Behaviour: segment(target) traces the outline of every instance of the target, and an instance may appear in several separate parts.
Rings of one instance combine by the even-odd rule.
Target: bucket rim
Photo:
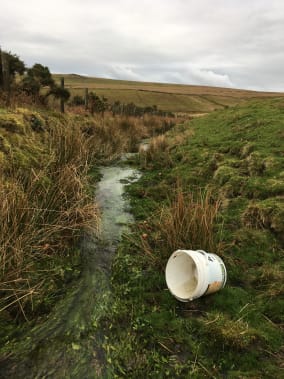
[[[206,252],[204,251],[193,250],[183,249],[178,249],[172,253],[168,260],[165,271],[165,274],[167,286],[172,295],[182,302],[186,302],[191,301],[202,296],[206,292],[207,288],[207,284],[204,272],[207,270],[206,260],[205,262]],[[185,297],[181,297],[176,295],[174,291],[168,283],[167,276],[167,270],[169,265],[178,254],[184,254],[192,259],[195,265],[197,272],[197,284],[195,288],[189,296]]]

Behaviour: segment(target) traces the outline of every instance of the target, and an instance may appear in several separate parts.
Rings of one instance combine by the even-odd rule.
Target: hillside
[[[244,90],[236,89],[189,85],[142,82],[118,80],[95,78],[72,74],[53,74],[55,81],[59,83],[61,77],[65,77],[65,87],[71,90],[72,95],[78,94],[83,96],[86,87],[91,91],[95,91],[98,95],[107,97],[110,103],[112,103],[118,100],[124,103],[128,103],[132,102],[140,106],[148,106],[157,105],[159,109],[172,112],[199,113],[207,113],[217,109],[221,109],[244,102],[249,99],[260,98],[284,97],[284,93],[262,92]]]
[[[250,102],[245,105],[217,112],[176,127],[164,138],[158,137],[151,142],[149,150],[140,155],[139,163],[144,174],[138,183],[133,184],[129,192],[137,222],[132,234],[124,239],[113,266],[112,290],[114,302],[108,321],[111,326],[106,330],[105,350],[116,377],[179,378],[281,378],[283,373],[283,292],[284,178],[283,174],[284,164],[284,101],[264,100]],[[168,257],[178,248],[201,249],[217,253],[224,259],[228,273],[228,282],[224,289],[214,295],[204,297],[188,303],[179,303],[167,290],[164,271]]]

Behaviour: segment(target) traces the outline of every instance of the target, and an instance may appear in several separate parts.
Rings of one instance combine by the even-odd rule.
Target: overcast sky
[[[55,73],[73,73],[108,78],[218,86],[273,91],[284,91],[284,0],[47,0],[1,0],[0,9],[0,44],[2,48],[18,55],[29,67],[38,62],[47,66]]]

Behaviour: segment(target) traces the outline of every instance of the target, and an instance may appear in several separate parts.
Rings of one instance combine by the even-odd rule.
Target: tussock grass
[[[70,247],[79,237],[82,229],[96,230],[98,223],[98,209],[86,191],[88,183],[87,175],[88,169],[93,157],[88,140],[83,134],[78,126],[57,121],[49,125],[48,131],[38,139],[30,139],[34,146],[32,152],[37,147],[42,154],[33,168],[26,159],[26,155],[30,154],[30,146],[23,147],[20,155],[17,150],[10,151],[10,162],[1,173],[0,194],[0,310],[6,310],[15,315],[20,312],[26,317],[26,312],[33,308],[33,298],[43,299],[53,279],[54,273],[53,268],[49,269],[51,261],[69,254]],[[20,158],[28,162],[23,165]]]
[[[145,133],[143,129],[143,125],[137,123],[135,119],[123,118],[115,119],[117,118],[108,117],[104,119],[97,119],[95,123],[89,126],[88,131],[91,136],[89,143],[93,150],[96,157],[102,160],[112,160],[118,158],[123,153],[137,149],[137,146],[140,139]]]
[[[215,199],[211,190],[199,190],[194,192],[185,192],[179,184],[174,195],[168,203],[162,206],[160,210],[156,212],[155,216],[139,224],[139,238],[140,236],[139,248],[151,265],[159,267],[164,270],[165,262],[173,251],[180,249],[202,249],[211,252],[219,253],[221,245],[219,240],[221,233],[220,226],[217,228],[217,221],[221,204],[219,199]]]
[[[59,167],[68,164],[72,164],[77,167],[83,170],[83,171],[87,168],[89,163],[94,159],[94,155],[91,150],[89,141],[78,126],[78,125],[70,121],[66,126],[59,125],[50,125],[49,132],[46,143],[49,149],[49,154],[52,158],[52,164],[55,170]]]
[[[112,160],[127,152],[137,152],[141,140],[149,137],[163,131],[166,123],[168,128],[173,126],[173,120],[170,125],[163,117],[157,116],[139,118],[122,116],[111,117],[108,113],[104,118],[96,117],[91,121],[82,126],[82,129],[85,134],[89,136],[89,145],[96,159],[102,160]]]
[[[139,151],[140,163],[143,168],[150,168],[153,164],[157,165],[159,164],[163,167],[167,167],[167,166],[171,167],[172,163],[170,156],[168,147],[169,147],[167,140],[165,135],[159,135],[153,138],[152,138],[149,145],[146,149],[142,147]]]
[[[112,117],[108,114],[104,117],[73,114],[66,116],[50,112],[42,114],[21,108],[1,115],[0,131],[3,143],[2,153],[5,164],[1,166],[0,205],[0,308],[14,315],[21,313],[25,318],[37,302],[43,299],[53,285],[52,281],[58,276],[58,271],[54,266],[61,265],[82,230],[95,230],[99,223],[99,212],[93,200],[87,195],[88,179],[88,171],[91,164],[100,164],[117,158],[123,153],[137,150],[140,139],[148,137],[169,126],[168,121],[160,117],[143,118],[125,117]],[[163,137],[157,137],[157,141],[162,141]],[[40,126],[34,129],[34,123]]]
[[[169,251],[173,251],[178,248],[202,249],[207,251],[216,252],[216,238],[215,221],[218,216],[219,209],[221,204],[220,200],[214,200],[211,190],[199,190],[196,194],[192,193],[185,193],[179,186],[175,197],[169,206],[162,209],[159,222],[158,227],[161,232],[161,237],[166,243]]]
[[[14,178],[12,183],[0,185],[1,222],[0,231],[0,251],[1,261],[0,288],[1,293],[0,309],[5,309],[12,305],[21,307],[22,312],[25,307],[25,303],[30,300],[30,295],[36,292],[39,294],[39,289],[43,281],[51,279],[42,277],[35,279],[31,271],[36,270],[39,262],[53,255],[64,255],[74,240],[79,237],[81,229],[94,228],[97,224],[96,216],[98,212],[96,208],[84,193],[83,179],[75,167],[68,165],[54,173],[49,185],[43,186],[41,182],[42,177],[34,175],[29,181],[24,183],[20,176]]]

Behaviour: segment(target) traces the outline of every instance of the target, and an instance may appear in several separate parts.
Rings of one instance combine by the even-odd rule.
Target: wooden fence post
[[[0,45],[0,58],[1,68],[2,66],[0,75],[2,75],[2,85],[0,81],[0,88],[4,85],[3,82],[3,71],[2,56],[2,50]]]
[[[65,109],[64,108],[64,100],[62,97],[60,100],[60,107],[61,113],[64,113]],[[64,77],[62,77],[61,80],[61,88],[64,89]]]
[[[9,106],[10,104],[10,84],[9,65],[9,61],[7,53],[5,53],[2,49],[1,51],[2,70],[3,82],[3,88],[6,93],[7,97],[6,101],[6,105]]]
[[[85,110],[88,110],[89,97],[88,92],[88,88],[85,88],[85,99],[84,97],[85,105]]]

